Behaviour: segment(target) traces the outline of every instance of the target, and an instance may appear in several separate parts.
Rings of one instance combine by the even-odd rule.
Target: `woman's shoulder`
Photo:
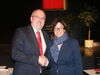
[[[78,43],[78,40],[74,38],[70,38],[65,42],[69,42],[68,41],[72,43]]]
[[[76,39],[71,37],[70,36],[68,40],[71,41],[79,41]]]

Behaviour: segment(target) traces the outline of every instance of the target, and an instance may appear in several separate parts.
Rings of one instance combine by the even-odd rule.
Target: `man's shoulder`
[[[26,26],[25,26],[17,28],[18,30],[22,29],[26,29],[30,27],[30,25]]]
[[[48,37],[49,33],[43,29],[42,30],[43,34],[47,35]]]
[[[25,26],[17,28],[16,31],[23,31],[28,29],[32,26],[29,25],[27,26]]]

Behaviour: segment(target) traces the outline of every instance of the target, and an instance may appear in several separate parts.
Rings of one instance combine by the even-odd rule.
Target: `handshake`
[[[47,66],[49,62],[47,58],[43,55],[41,56],[39,56],[39,60],[38,63],[42,66]]]

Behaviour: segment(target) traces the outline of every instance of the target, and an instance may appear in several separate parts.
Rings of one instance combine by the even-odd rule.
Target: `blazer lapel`
[[[25,33],[26,31],[28,38],[29,36],[30,41],[33,46],[34,51],[35,50],[36,50],[36,51],[39,55],[40,53],[37,40],[35,34],[35,33],[31,25],[30,24],[27,28],[26,30],[25,28]],[[46,32],[42,30],[42,31],[46,45],[47,47],[44,55],[47,55],[48,51],[47,53],[48,48],[47,50],[48,46],[48,42],[49,44],[48,39],[50,38],[48,38],[46,33],[44,33]],[[35,49],[34,49],[34,48],[35,48]]]
[[[47,40],[50,38],[48,38],[46,33],[44,33],[46,32],[42,30],[42,31],[44,38],[46,45],[46,50],[44,54],[45,55],[47,55],[48,51],[47,51],[49,46],[48,45],[49,41]]]
[[[58,62],[61,57],[61,60],[64,52],[64,50],[68,49],[69,45],[69,43],[68,45],[69,40],[66,40],[62,45],[61,49],[59,53],[58,60]]]
[[[28,38],[29,36],[30,41],[33,46],[33,49],[36,50],[36,51],[39,55],[39,49],[37,40],[33,29],[31,25],[29,25],[25,31],[26,31]]]

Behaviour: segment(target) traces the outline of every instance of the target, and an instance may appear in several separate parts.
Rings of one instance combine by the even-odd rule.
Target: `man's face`
[[[34,12],[30,19],[31,21],[32,26],[38,31],[42,29],[45,23],[45,19],[46,17],[44,12],[40,10],[38,10]]]

